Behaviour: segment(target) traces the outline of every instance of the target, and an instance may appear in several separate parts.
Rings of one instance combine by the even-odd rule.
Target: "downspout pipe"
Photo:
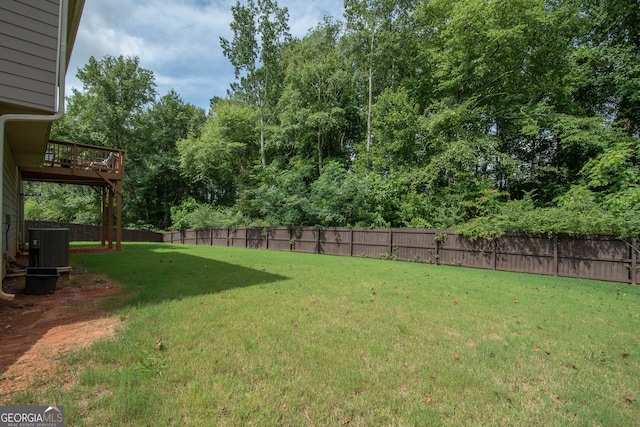
[[[65,78],[67,65],[66,61],[67,53],[68,0],[60,0],[58,31],[58,49],[56,75],[56,81],[58,88],[58,94],[57,98],[58,104],[57,108],[53,114],[46,114],[42,115],[34,114],[8,114],[0,115],[0,193],[3,197],[0,201],[0,218],[3,218],[4,190],[4,161],[5,139],[5,129],[6,123],[11,121],[18,122],[52,122],[60,119],[64,115],[65,97]],[[14,299],[14,294],[5,293],[0,285],[0,300],[5,300],[10,301]],[[2,240],[3,236],[0,233],[0,248],[4,247]],[[3,250],[3,260],[6,260],[6,254]]]

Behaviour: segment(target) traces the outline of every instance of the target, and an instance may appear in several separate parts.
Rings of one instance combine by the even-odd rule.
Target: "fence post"
[[[350,255],[352,258],[353,254],[353,239],[354,237],[353,228],[350,228]]]
[[[492,268],[493,270],[497,270],[497,242],[498,238],[494,238],[492,244]]]
[[[269,228],[267,227],[265,227],[265,234],[266,248],[268,251],[269,247]]]
[[[316,254],[320,254],[320,227],[316,227],[317,235],[317,241],[316,250]]]
[[[198,229],[196,229],[194,230],[195,234],[195,244],[197,247],[198,243]]]
[[[631,278],[631,282],[633,285],[637,284],[637,275],[638,253],[638,239],[639,238],[635,237],[631,239],[632,244],[631,253],[632,251],[632,256],[631,265],[632,269]]]
[[[213,227],[210,227],[209,230],[209,236],[210,242],[210,246],[213,246]]]
[[[558,245],[558,235],[554,233],[553,243],[554,241],[554,275],[558,277],[559,271],[559,266]]]
[[[245,248],[248,248],[248,240],[249,234],[248,236],[249,227],[244,227],[245,233]]]
[[[393,232],[392,228],[389,228],[389,257],[393,256],[392,255],[393,249]]]

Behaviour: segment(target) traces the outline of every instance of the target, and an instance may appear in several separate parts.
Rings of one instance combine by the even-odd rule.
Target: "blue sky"
[[[231,7],[237,2],[230,0],[86,0],[82,18],[66,77],[67,97],[71,92],[71,87],[83,88],[75,76],[78,69],[83,67],[92,55],[98,60],[107,55],[139,56],[142,67],[153,71],[159,95],[163,95],[174,89],[185,101],[206,109],[212,96],[224,97],[229,86],[234,80],[233,69],[228,60],[223,56],[219,41],[219,37],[232,38],[229,25],[232,19]],[[304,0],[279,0],[278,5],[289,9],[289,23],[292,35],[301,38],[327,15],[342,20],[343,0],[327,0],[320,2]]]

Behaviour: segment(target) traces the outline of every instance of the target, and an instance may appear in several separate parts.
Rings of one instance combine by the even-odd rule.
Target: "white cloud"
[[[75,77],[77,70],[85,65],[91,56],[99,59],[107,55],[139,56],[141,66],[154,72],[159,94],[163,95],[173,88],[186,101],[206,109],[212,96],[225,96],[230,84],[234,81],[233,69],[228,60],[223,56],[219,41],[219,37],[232,38],[229,26],[232,19],[231,7],[236,1],[228,0],[111,0],[107,1],[86,1],[84,10],[67,75],[67,86],[81,88],[81,84]],[[342,17],[342,1],[333,0],[320,3],[298,0],[280,0],[279,7],[288,7],[290,19],[289,23],[293,37],[301,37],[323,20],[324,15],[330,15],[337,19]]]

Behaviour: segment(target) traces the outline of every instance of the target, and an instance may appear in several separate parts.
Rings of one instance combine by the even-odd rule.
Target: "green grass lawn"
[[[622,284],[388,261],[232,248],[153,244],[125,244],[122,253],[72,255],[74,268],[104,273],[122,285],[124,295],[107,301],[109,310],[127,320],[117,339],[103,341],[62,360],[78,373],[75,385],[16,395],[11,404],[64,404],[67,425],[366,426],[497,425],[512,426],[640,426],[640,287]],[[165,348],[155,348],[160,338]]]

